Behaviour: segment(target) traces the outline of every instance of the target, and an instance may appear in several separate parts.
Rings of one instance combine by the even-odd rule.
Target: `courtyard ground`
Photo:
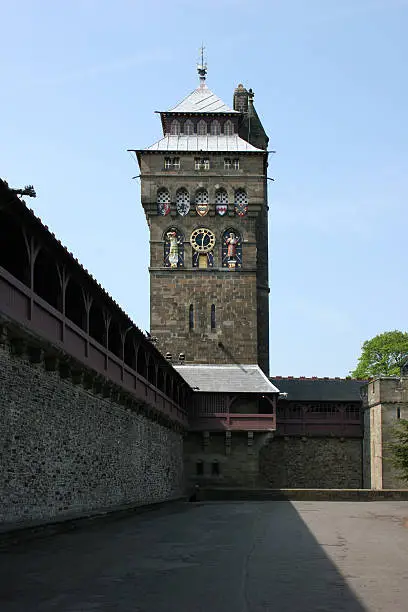
[[[269,610],[276,612],[363,612],[406,612],[408,608],[408,502],[277,502],[180,503],[164,509],[107,522],[95,522],[69,532],[21,543],[0,552],[1,578],[0,611],[5,612],[85,612],[89,611],[142,612],[254,612]]]

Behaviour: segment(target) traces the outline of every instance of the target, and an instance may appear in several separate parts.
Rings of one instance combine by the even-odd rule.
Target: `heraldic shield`
[[[197,190],[195,198],[197,215],[204,216],[208,213],[209,209],[209,198],[208,191],[202,188]]]
[[[225,215],[227,211],[228,207],[228,205],[226,204],[216,204],[216,213],[221,216]]]
[[[201,216],[205,216],[208,213],[209,209],[209,205],[208,203],[206,204],[197,204],[196,207],[197,214]]]

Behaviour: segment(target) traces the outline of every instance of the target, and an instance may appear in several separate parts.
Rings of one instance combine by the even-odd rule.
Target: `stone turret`
[[[364,410],[364,437],[363,466],[364,488],[389,489],[406,488],[407,484],[399,476],[391,461],[391,454],[390,443],[393,437],[393,428],[397,423],[399,419],[408,419],[408,376],[399,377],[380,377],[369,382],[362,395]]]
[[[242,84],[239,84],[234,92],[233,101],[233,106],[234,110],[242,113],[242,119],[240,123],[239,136],[244,139],[257,148],[266,150],[267,148],[269,139],[264,129],[257,113],[253,102],[254,94],[252,89],[247,90]]]

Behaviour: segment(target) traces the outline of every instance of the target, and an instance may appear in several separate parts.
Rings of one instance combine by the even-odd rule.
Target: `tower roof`
[[[228,136],[222,135],[207,135],[203,136],[195,135],[166,135],[157,142],[148,147],[144,150],[157,151],[186,151],[197,152],[202,151],[235,152],[243,152],[264,153],[264,150],[256,148],[248,142],[241,138],[236,134]]]
[[[217,113],[238,114],[240,113],[232,109],[207,87],[205,83],[200,83],[202,84],[174,107],[164,112],[173,113]]]

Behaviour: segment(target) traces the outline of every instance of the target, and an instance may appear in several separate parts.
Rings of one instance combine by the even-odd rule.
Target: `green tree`
[[[390,376],[395,375],[399,375],[401,366],[408,360],[408,333],[395,330],[396,331],[385,332],[376,336],[373,338],[364,342],[356,369],[350,374],[357,378],[371,378],[380,375]]]
[[[408,420],[401,419],[394,428],[393,433],[393,441],[390,445],[391,453],[391,461],[400,473],[401,479],[408,481]]]

